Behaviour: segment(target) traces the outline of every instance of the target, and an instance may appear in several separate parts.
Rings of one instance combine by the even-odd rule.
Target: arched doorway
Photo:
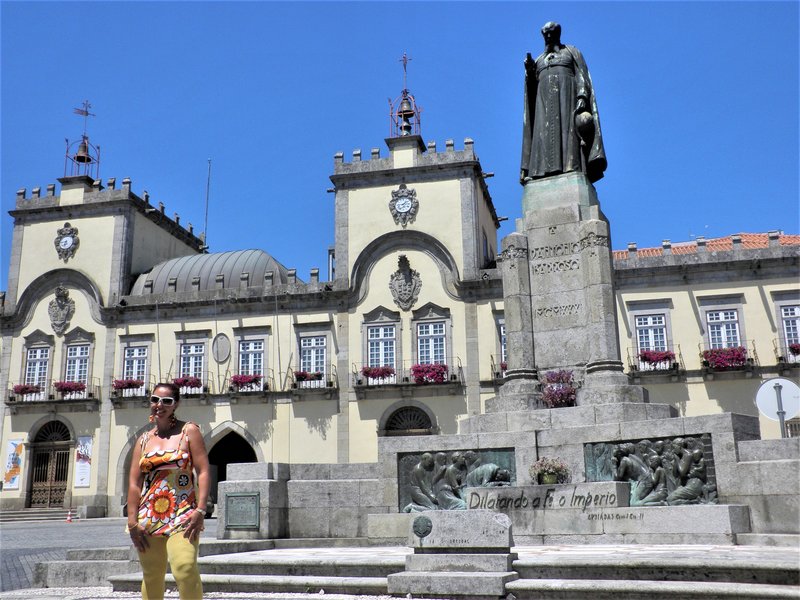
[[[34,438],[31,445],[32,463],[32,473],[29,496],[30,500],[29,504],[30,508],[57,507],[63,507],[66,493],[69,473],[69,461],[71,446],[71,436],[69,430],[65,424],[59,421],[50,421],[41,427]]]
[[[227,480],[227,465],[233,463],[246,463],[257,462],[257,456],[250,444],[240,435],[235,432],[229,432],[217,442],[209,452],[208,456],[212,474],[212,483],[210,492],[212,500],[216,505],[218,497],[218,482]]]

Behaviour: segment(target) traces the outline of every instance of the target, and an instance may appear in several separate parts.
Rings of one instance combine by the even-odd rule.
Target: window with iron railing
[[[437,322],[417,323],[417,338],[418,360],[419,364],[446,364],[446,338],[445,321]]]

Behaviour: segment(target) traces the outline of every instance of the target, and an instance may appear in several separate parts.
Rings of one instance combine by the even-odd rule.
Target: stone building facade
[[[485,402],[498,394],[507,364],[502,280],[497,265],[499,223],[483,171],[469,138],[457,149],[449,139],[443,149],[410,135],[387,140],[388,155],[374,148],[369,157],[336,155],[331,179],[335,188],[335,266],[325,278],[314,268],[306,281],[261,249],[204,254],[202,240],[135,192],[131,180],[98,182],[84,176],[62,177],[59,195],[54,185],[17,194],[8,290],[2,298],[0,357],[3,480],[0,507],[74,506],[87,515],[120,515],[133,441],[147,426],[148,396],[156,382],[179,379],[182,389],[180,417],[201,425],[217,481],[226,480],[229,463],[343,464],[376,462],[381,436],[455,434],[461,419],[485,413]],[[797,377],[800,343],[799,237],[775,231],[639,249],[633,245],[613,253],[619,344],[629,380],[645,387],[651,402],[673,405],[683,417],[728,412],[758,415],[753,399],[761,380],[774,376]],[[761,437],[779,437],[777,424],[761,417]],[[724,365],[710,350],[739,349]]]

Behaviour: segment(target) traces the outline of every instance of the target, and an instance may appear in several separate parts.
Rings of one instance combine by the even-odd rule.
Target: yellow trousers
[[[202,600],[202,585],[197,562],[199,538],[192,543],[184,535],[183,531],[179,531],[168,537],[162,536],[148,536],[149,548],[143,552],[138,552],[143,571],[143,579],[141,590],[143,600],[163,600],[165,592],[165,577],[168,562],[176,582],[181,600]]]

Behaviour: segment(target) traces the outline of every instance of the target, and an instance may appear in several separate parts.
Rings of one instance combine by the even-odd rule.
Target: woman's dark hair
[[[166,388],[170,390],[171,397],[173,397],[176,402],[180,402],[180,390],[178,386],[171,382],[164,382],[155,384],[154,391],[159,388]]]

